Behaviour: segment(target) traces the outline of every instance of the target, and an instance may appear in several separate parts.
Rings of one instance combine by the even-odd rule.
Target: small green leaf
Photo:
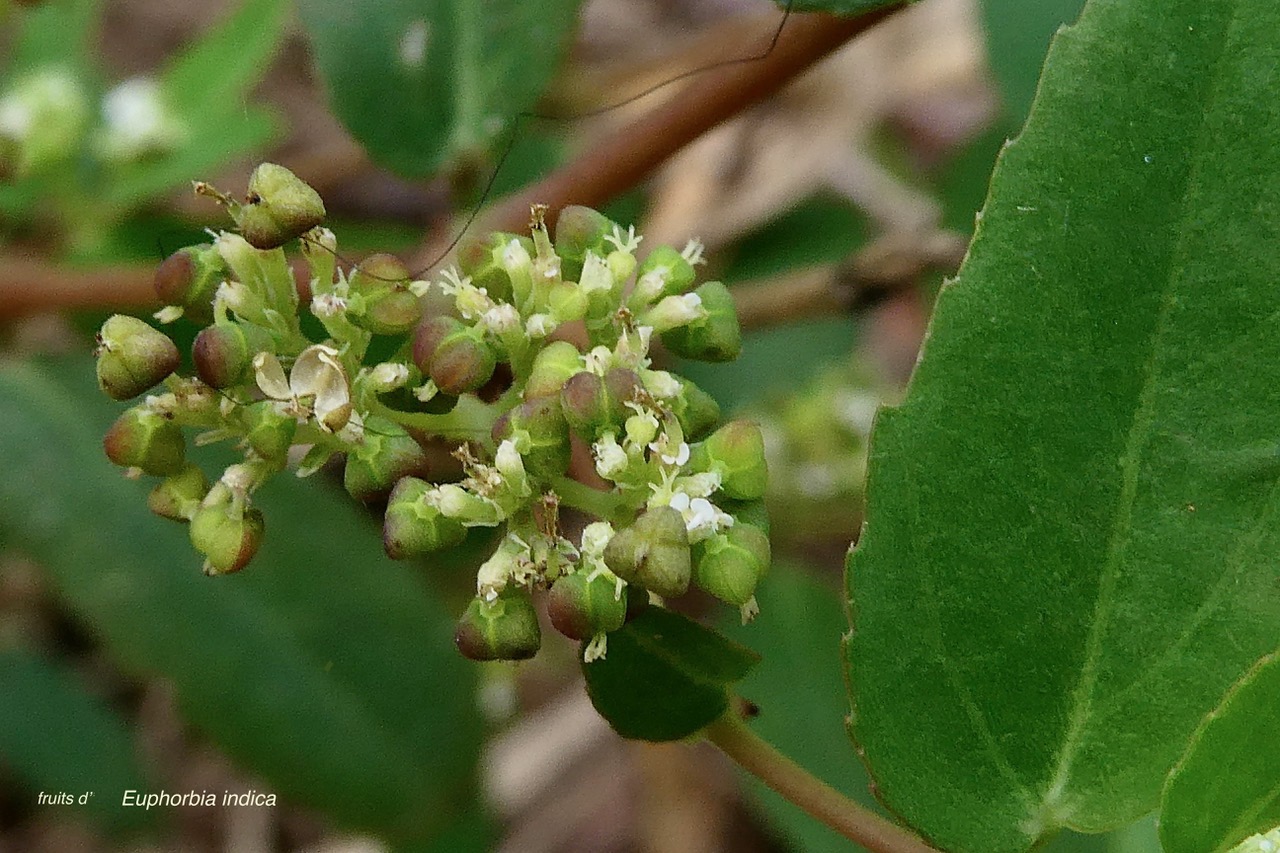
[[[1166,853],[1223,853],[1250,836],[1280,826],[1280,740],[1275,736],[1280,726],[1280,652],[1266,657],[1227,693],[1221,704],[1207,716],[1194,736],[1186,755],[1170,775],[1164,792],[1160,824],[1160,838]]]
[[[265,75],[282,38],[290,6],[288,0],[244,0],[233,14],[205,32],[170,63],[161,76],[163,93],[185,113],[196,116],[212,112],[227,116],[242,110],[244,97]]]
[[[1062,826],[1097,833],[1133,820],[1156,808],[1164,779],[1203,716],[1254,661],[1274,648],[1280,601],[1274,554],[1280,545],[1275,365],[1280,362],[1280,256],[1274,249],[1280,210],[1280,118],[1268,93],[1280,89],[1280,7],[1268,0],[1205,4],[1199,0],[1090,0],[1078,24],[1057,35],[1025,132],[1002,155],[979,229],[958,280],[944,288],[905,404],[880,413],[872,444],[866,523],[848,578],[854,632],[847,648],[855,734],[886,804],[945,850],[993,853],[1026,849]]]
[[[148,825],[154,815],[139,809],[120,809],[120,793],[128,789],[143,790],[147,787],[132,748],[131,736],[123,720],[81,686],[72,674],[29,652],[8,649],[0,653],[0,763],[29,785],[33,803],[37,792],[52,794],[67,793],[76,799],[74,805],[110,831],[118,832]],[[80,795],[92,792],[81,804]]]
[[[76,382],[60,383],[55,372],[13,366],[0,370],[0,411],[5,412],[6,440],[0,444],[0,532],[44,565],[60,595],[127,669],[166,678],[174,685],[186,719],[287,797],[323,810],[339,823],[402,841],[429,839],[448,822],[450,814],[473,798],[473,774],[483,728],[474,706],[474,669],[451,648],[453,620],[408,567],[385,560],[374,521],[359,514],[338,490],[290,477],[277,478],[254,497],[267,519],[266,542],[250,567],[235,576],[203,577],[184,527],[152,516],[145,508],[148,484],[125,481],[101,456],[101,435],[117,409],[95,392],[90,364],[75,362]]]
[[[482,3],[464,0],[300,0],[301,19],[309,34],[318,66],[327,83],[333,110],[375,161],[406,176],[423,176],[458,157],[481,158],[495,137],[508,127],[518,113],[533,105],[553,75],[568,44],[581,0],[555,0],[539,3],[505,0]]]
[[[743,678],[760,658],[754,652],[681,615],[653,605],[621,629],[608,635],[607,657],[583,666],[587,689],[595,708],[622,737],[650,741],[670,741],[688,737],[721,716],[728,707],[728,686]]]

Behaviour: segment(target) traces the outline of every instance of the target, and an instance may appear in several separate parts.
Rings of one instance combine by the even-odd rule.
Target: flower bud
[[[723,283],[712,281],[699,286],[694,292],[699,298],[706,316],[665,332],[661,335],[664,343],[673,353],[689,359],[712,362],[724,362],[734,360],[741,351],[741,333],[732,297]]]
[[[612,368],[602,377],[588,371],[579,372],[565,383],[560,396],[561,404],[566,420],[575,431],[592,442],[608,431],[618,431],[630,413],[625,404],[634,400],[640,387],[640,381],[635,372],[624,368]]]
[[[148,497],[148,507],[156,514],[162,517],[177,521],[185,522],[192,518],[210,488],[203,471],[195,464],[189,463],[181,471],[164,479],[153,488]]]
[[[682,389],[673,407],[685,437],[689,440],[699,440],[719,422],[721,414],[720,408],[715,399],[692,382],[682,377],[677,377]]]
[[[528,592],[509,587],[491,601],[475,598],[459,621],[455,635],[455,643],[462,654],[469,659],[480,661],[501,660],[521,660],[533,657],[540,647],[541,635],[536,611]]]
[[[767,484],[767,467],[765,458],[763,437],[758,425],[751,421],[735,420],[722,427],[693,449],[691,459],[694,469],[705,471],[716,470],[722,475],[721,489],[729,497],[740,500],[755,500],[764,497]]]
[[[180,249],[172,254],[156,268],[153,283],[154,289],[163,304],[181,306],[188,317],[197,322],[208,322],[212,317],[212,303],[215,292],[228,275],[229,271],[218,249],[213,244],[199,244]]]
[[[580,320],[586,315],[588,304],[588,294],[574,281],[562,281],[551,288],[547,298],[549,314],[560,324]]]
[[[496,367],[496,354],[480,332],[449,316],[435,316],[420,324],[415,333],[413,355],[415,363],[424,374],[430,377],[441,391],[454,396],[481,388],[491,377]]]
[[[243,501],[235,499],[233,492],[221,482],[214,486],[191,518],[189,533],[193,547],[205,557],[204,572],[210,575],[221,575],[237,572],[251,560],[259,548],[265,531],[263,516],[256,508],[245,507]]]
[[[392,559],[406,559],[459,544],[465,537],[466,529],[460,522],[446,517],[435,507],[423,500],[432,487],[426,481],[407,475],[397,482],[391,493],[384,519],[383,542],[386,553]]]
[[[684,517],[677,511],[665,505],[648,509],[629,527],[617,532],[606,547],[604,553],[605,563],[614,574],[626,581],[666,597],[679,596],[687,590],[691,575],[691,553]]]
[[[528,446],[522,450],[523,463],[527,472],[537,478],[552,479],[563,474],[567,470],[571,455],[571,445],[568,426],[557,396],[546,396],[528,400],[502,416],[494,424],[492,436],[496,444],[519,434],[527,436]]]
[[[288,452],[293,443],[297,428],[296,418],[282,410],[283,406],[279,402],[271,400],[262,400],[244,407],[242,416],[246,431],[246,439],[249,445],[260,458],[276,463],[282,464],[286,461]]]
[[[385,495],[401,478],[422,472],[427,465],[426,455],[419,444],[400,426],[385,418],[371,417],[365,423],[362,441],[354,446],[348,454],[344,472],[344,488],[357,500],[367,503]]]
[[[245,240],[254,247],[262,250],[277,248],[323,222],[327,213],[317,192],[286,168],[272,163],[261,163],[250,176],[245,204],[238,209],[237,223]]]
[[[552,395],[558,395],[568,379],[583,369],[582,357],[576,346],[566,341],[555,341],[542,348],[534,358],[529,378],[525,386],[524,395],[526,399],[530,399]]]
[[[565,281],[579,281],[586,252],[591,251],[602,257],[607,256],[605,237],[612,233],[616,226],[614,222],[604,215],[588,207],[571,204],[561,209],[555,228],[555,252],[561,259],[561,274]]]
[[[181,359],[176,346],[167,336],[139,319],[123,315],[113,315],[103,325],[97,336],[99,344],[96,369],[99,387],[115,400],[128,400],[152,388],[176,370]]]
[[[185,443],[181,428],[171,420],[140,405],[128,410],[119,417],[105,435],[103,443],[106,454],[113,463],[122,467],[136,467],[148,474],[166,476],[179,473],[185,467]]]
[[[196,372],[202,381],[214,388],[223,389],[236,386],[253,379],[253,358],[258,352],[268,351],[273,347],[269,333],[255,325],[233,321],[227,321],[207,327],[197,334],[192,347],[192,356]]]
[[[664,297],[680,295],[692,288],[696,278],[695,269],[680,252],[669,246],[659,246],[647,255],[636,271],[637,282],[628,303],[634,311]]]
[[[698,586],[726,603],[739,606],[745,605],[754,595],[757,584],[765,574],[770,564],[770,542],[764,531],[752,525],[739,523],[699,543],[694,550],[695,561],[694,580]]]
[[[606,574],[600,574],[589,580],[590,572],[581,571],[563,575],[552,587],[547,598],[547,612],[553,626],[568,638],[576,640],[589,640],[598,633],[614,631],[622,627],[626,618],[628,600],[625,587],[620,591],[615,581]]]

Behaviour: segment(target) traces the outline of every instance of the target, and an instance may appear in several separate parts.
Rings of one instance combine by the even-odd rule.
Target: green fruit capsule
[[[765,532],[753,525],[738,523],[723,533],[717,534],[695,546],[694,581],[698,586],[726,603],[738,606],[745,605],[754,595],[757,585],[767,571],[771,558],[769,541]]]
[[[229,270],[219,250],[213,244],[200,244],[183,248],[173,253],[156,269],[153,286],[162,304],[182,306],[187,317],[198,323],[208,323],[212,318],[212,301],[219,286],[228,276]]]
[[[249,381],[253,378],[252,363],[254,357],[258,352],[271,351],[273,343],[268,332],[255,325],[233,321],[216,323],[204,329],[197,335],[192,348],[192,356],[197,374],[203,382],[214,388],[223,389],[233,387]]]
[[[590,251],[603,258],[609,254],[605,238],[613,233],[616,224],[606,216],[588,207],[571,204],[561,209],[556,225],[554,245],[556,253],[561,259],[561,277],[567,281],[577,281],[580,277],[585,256]]]
[[[263,459],[284,465],[288,452],[293,443],[297,428],[297,419],[282,411],[279,403],[271,400],[263,400],[251,404],[243,409],[243,416],[246,429],[246,440],[257,455]]]
[[[413,355],[415,363],[424,374],[430,377],[441,391],[454,396],[479,389],[491,378],[496,368],[496,354],[485,338],[483,332],[467,326],[450,316],[435,316],[420,324],[415,333]]]
[[[384,549],[389,557],[397,560],[410,558],[459,544],[465,537],[466,529],[460,522],[446,517],[422,499],[432,489],[429,483],[417,478],[408,476],[399,480],[391,492],[384,520],[383,537]]]
[[[721,282],[707,282],[695,290],[707,315],[700,319],[664,332],[661,337],[663,342],[673,353],[689,359],[711,362],[727,362],[737,358],[741,351],[741,332],[732,298],[727,288]]]
[[[558,578],[547,596],[547,612],[553,626],[566,637],[576,640],[591,640],[596,634],[611,632],[621,628],[626,621],[629,599],[626,587],[619,591],[614,580],[602,574],[589,581],[587,572],[574,572]]]
[[[693,287],[696,277],[695,269],[682,254],[670,246],[660,246],[647,255],[636,271],[636,285],[628,302],[634,311],[666,296],[683,294]]]
[[[113,463],[122,467],[138,468],[146,473],[159,476],[168,476],[181,472],[185,466],[185,442],[181,429],[170,420],[144,407],[136,407],[123,413],[108,430],[103,441],[105,453]]]
[[[123,315],[113,315],[103,325],[97,336],[98,343],[96,372],[100,388],[115,400],[128,400],[151,389],[176,370],[181,359],[176,346],[167,336],[139,319]]]
[[[572,448],[569,429],[557,396],[547,396],[528,400],[506,413],[496,421],[491,434],[495,444],[519,434],[527,436],[529,444],[527,449],[522,448],[523,465],[529,474],[542,479],[552,479],[565,473],[570,463]]]
[[[480,661],[505,660],[511,661],[528,659],[534,656],[540,647],[541,633],[536,611],[528,593],[519,589],[509,587],[491,601],[477,598],[473,600],[459,621],[455,635],[455,643],[460,652],[469,659]]]
[[[237,210],[237,223],[245,240],[253,247],[262,250],[274,249],[323,223],[326,213],[322,200],[316,191],[285,167],[269,163],[262,163],[255,169],[250,178],[245,203]]]
[[[625,403],[635,400],[642,385],[636,372],[623,368],[612,368],[602,377],[588,371],[579,372],[567,381],[561,391],[560,400],[565,418],[573,430],[590,441],[595,441],[605,432],[620,430],[630,412]]]
[[[264,518],[257,508],[246,508],[230,498],[230,490],[216,483],[213,489],[191,518],[189,533],[193,547],[205,557],[204,572],[209,575],[221,575],[233,573],[242,569],[258,551],[265,533]]]
[[[556,341],[548,344],[540,350],[534,359],[524,392],[525,400],[559,394],[567,381],[573,376],[582,370],[583,362],[582,357],[576,346],[566,341]]]
[[[148,497],[148,508],[157,515],[176,521],[185,522],[191,519],[209,490],[209,484],[202,470],[196,464],[188,463],[183,470],[164,479],[153,488]]]
[[[401,478],[422,472],[427,466],[426,456],[420,445],[403,428],[391,421],[380,417],[370,417],[365,423],[362,441],[354,446],[348,454],[344,471],[344,488],[357,500],[368,503],[386,495]]]
[[[703,471],[718,470],[722,477],[721,489],[728,497],[740,500],[756,500],[764,497],[767,484],[767,473],[763,437],[758,425],[751,421],[735,420],[722,427],[701,443],[692,447],[691,464],[695,469]]]
[[[629,527],[617,532],[609,542],[604,551],[604,561],[612,572],[625,580],[665,597],[679,596],[687,590],[691,576],[691,554],[685,522],[682,515],[673,508],[662,506],[648,509]]]
[[[686,440],[693,441],[701,439],[719,422],[721,415],[720,407],[714,398],[692,382],[682,377],[677,377],[682,389],[673,406]]]

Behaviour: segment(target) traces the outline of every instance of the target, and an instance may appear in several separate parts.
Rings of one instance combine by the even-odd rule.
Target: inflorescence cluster
[[[290,468],[305,477],[342,453],[344,486],[354,498],[371,504],[385,499],[384,545],[391,558],[408,558],[459,544],[470,527],[503,527],[496,550],[478,569],[475,598],[460,620],[456,639],[461,652],[475,659],[522,659],[537,652],[541,636],[530,592],[547,588],[547,610],[556,629],[583,642],[587,662],[606,654],[606,637],[657,597],[680,596],[693,584],[754,616],[754,591],[770,560],[767,524],[762,506],[767,474],[760,430],[745,420],[718,426],[719,407],[685,378],[653,368],[649,351],[655,335],[678,356],[709,361],[733,360],[741,346],[731,295],[719,281],[694,286],[701,246],[660,247],[637,259],[641,238],[587,207],[564,208],[553,240],[540,209],[533,210],[530,237],[498,233],[462,245],[457,265],[432,280],[416,280],[394,256],[374,254],[349,271],[339,267],[335,236],[323,226],[324,206],[314,191],[285,168],[265,163],[255,171],[243,203],[196,185],[228,206],[238,228],[171,255],[156,271],[164,323],[183,315],[205,325],[191,348],[196,376],[177,375],[181,355],[169,337],[140,319],[113,315],[99,332],[97,376],[104,391],[119,401],[147,395],[112,425],[103,442],[109,459],[133,473],[160,477],[148,500],[155,513],[189,524],[190,539],[211,576],[238,571],[253,557],[264,535],[264,519],[253,503],[254,492],[272,476]],[[185,430],[196,430],[195,444],[229,441],[244,455],[213,483],[185,454]],[[454,441],[464,477],[454,482],[431,482],[423,441]],[[297,282],[282,246],[299,237],[308,280]],[[561,505],[595,518],[571,538],[560,522]],[[576,443],[584,470],[570,477]]]

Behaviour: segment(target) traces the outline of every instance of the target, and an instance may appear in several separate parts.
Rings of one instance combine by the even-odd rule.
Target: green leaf
[[[1280,210],[1280,120],[1269,94],[1280,87],[1280,8],[1267,0],[1208,5],[1197,0],[1091,0],[1078,24],[1057,36],[1027,130],[1002,156],[978,233],[961,274],[941,294],[926,347],[904,406],[882,413],[873,439],[865,531],[848,571],[854,634],[846,649],[855,715],[853,728],[886,803],[946,850],[992,853],[1025,849],[1060,826],[1101,832],[1154,809],[1163,780],[1203,715],[1257,658],[1274,648],[1280,601],[1274,558],[1280,544],[1275,364],[1280,361],[1280,256],[1275,249]]]
[[[743,678],[759,658],[754,652],[681,615],[653,605],[621,629],[608,635],[607,657],[583,666],[588,693],[596,709],[622,737],[650,741],[669,741],[686,738],[720,717],[728,707],[728,686]]]
[[[581,0],[553,0],[541,3],[501,0],[482,3],[464,0],[300,0],[302,21],[309,34],[319,69],[326,80],[333,110],[375,161],[406,176],[423,176],[458,157],[481,158],[497,134],[509,126],[517,114],[532,107],[550,80],[568,44]]]
[[[78,683],[74,675],[30,652],[11,649],[0,652],[0,763],[29,785],[32,803],[38,793],[72,795],[76,807],[109,830],[117,832],[149,825],[154,815],[135,809],[120,809],[119,798],[125,789],[145,790],[144,776],[133,753],[131,736],[123,720]],[[90,793],[83,804],[78,799]]]
[[[199,39],[171,62],[161,75],[162,91],[183,114],[194,116],[206,115],[210,112],[226,115],[242,111],[245,96],[265,75],[282,38],[290,6],[287,0],[244,0],[233,14],[201,35]]]
[[[100,400],[92,384],[90,364],[76,362],[77,383],[63,386],[50,371],[18,367],[0,369],[0,411],[5,411],[6,439],[0,446],[0,531],[46,566],[59,593],[127,669],[170,680],[188,720],[286,796],[324,811],[340,823],[400,840],[429,839],[472,794],[472,774],[482,732],[474,704],[474,670],[451,649],[452,620],[409,568],[383,558],[375,526],[336,491],[316,482],[277,477],[255,500],[268,519],[266,543],[252,565],[239,575],[204,578],[183,527],[155,518],[144,509],[147,484],[125,481],[101,456],[100,437],[118,407]]]
[[[759,651],[762,661],[740,684],[736,692],[759,707],[759,715],[750,724],[758,734],[819,778],[865,805],[873,806],[867,776],[848,741],[846,728],[847,704],[841,671],[839,641],[848,626],[836,586],[819,583],[793,563],[776,564],[755,592],[762,614],[750,625],[726,624],[725,634]],[[847,853],[850,841],[750,776],[751,789],[783,835],[793,843],[793,848],[808,853]]]
[[[1218,853],[1229,850],[1249,836],[1280,826],[1280,744],[1275,735],[1280,722],[1280,653],[1267,656],[1229,692],[1218,707],[1208,715],[1192,739],[1189,750],[1167,780],[1161,811],[1160,838],[1166,853]]]

